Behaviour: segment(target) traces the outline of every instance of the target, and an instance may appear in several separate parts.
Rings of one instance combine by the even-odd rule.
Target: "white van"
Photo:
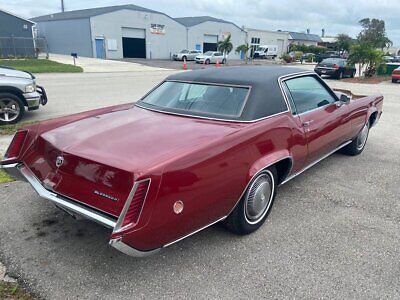
[[[276,45],[260,45],[254,53],[254,58],[271,58],[275,59],[277,57],[278,53],[278,46]]]

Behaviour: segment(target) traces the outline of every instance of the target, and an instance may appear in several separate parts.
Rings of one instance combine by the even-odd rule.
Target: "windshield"
[[[204,53],[204,55],[209,56],[210,56],[214,53],[212,51],[208,51]]]
[[[205,116],[210,115],[230,116],[239,117],[243,109],[250,89],[246,87],[235,87],[206,84],[189,83],[166,81],[141,100],[138,104],[144,104],[145,107],[167,111],[177,112],[190,115],[191,111]]]

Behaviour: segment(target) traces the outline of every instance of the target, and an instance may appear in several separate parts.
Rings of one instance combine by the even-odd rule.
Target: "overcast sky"
[[[254,28],[273,30],[305,31],[308,27],[312,33],[321,34],[321,29],[326,28],[326,35],[335,35],[339,33],[346,33],[355,37],[360,30],[359,20],[366,17],[385,19],[388,37],[393,41],[395,45],[400,46],[400,0],[353,0],[349,1],[327,0],[217,0],[100,0],[93,1],[73,0],[64,0],[66,10],[72,10],[103,6],[108,6],[122,4],[134,4],[163,12],[173,17],[208,15],[234,22],[239,26],[243,25]],[[0,0],[0,7],[27,18],[43,15],[60,11],[61,0]]]

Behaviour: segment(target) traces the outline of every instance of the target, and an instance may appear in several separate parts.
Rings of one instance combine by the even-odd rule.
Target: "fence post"
[[[11,37],[12,41],[14,56],[14,58],[17,58],[15,44],[14,36],[12,35]]]

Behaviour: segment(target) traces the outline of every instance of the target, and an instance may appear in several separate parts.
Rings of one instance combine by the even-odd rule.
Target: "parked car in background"
[[[392,81],[393,83],[400,82],[400,67],[397,67],[399,68],[394,69],[392,73]]]
[[[398,54],[396,57],[395,55],[392,62],[400,62],[400,57]]]
[[[35,76],[28,72],[20,71],[10,68],[0,66],[0,125],[13,124],[21,120],[24,114],[26,109],[30,111],[39,109],[40,105],[45,105],[47,102],[47,97],[44,88],[36,85]]]
[[[303,61],[310,62],[314,62],[316,58],[316,55],[313,53],[304,53],[301,58],[302,63]]]
[[[218,62],[222,64],[226,64],[226,60],[221,52],[210,51],[206,52],[206,53],[198,55],[195,59],[196,63],[213,64],[217,63]]]
[[[270,58],[274,59],[277,57],[278,51],[278,46],[276,45],[260,45],[254,53],[253,58],[258,58],[265,59]]]
[[[87,218],[112,229],[109,244],[124,253],[135,256],[147,255],[173,244],[211,225],[222,221],[229,230],[240,235],[252,233],[262,226],[271,210],[278,187],[340,149],[349,156],[361,154],[366,144],[369,131],[381,119],[383,96],[357,96],[348,91],[332,90],[315,72],[287,67],[248,66],[244,67],[212,68],[175,74],[170,76],[136,103],[104,108],[64,117],[25,127],[17,132],[0,166],[15,178],[28,181],[39,195],[74,216]]]
[[[191,61],[195,60],[196,56],[197,56],[202,53],[200,50],[183,50],[178,53],[173,54],[173,60],[177,60],[182,61],[186,60],[187,61]]]
[[[395,58],[392,56],[386,55],[382,57],[385,62],[394,62]]]
[[[349,77],[353,78],[354,77],[356,73],[356,69],[354,65],[349,65],[346,59],[338,58],[328,58],[317,64],[314,70],[318,75],[323,76],[321,75],[326,75],[339,79],[341,79],[345,77]]]
[[[326,51],[325,53],[321,53],[316,55],[316,62],[319,63],[323,61],[324,59],[331,58],[341,58],[340,52],[338,51]]]

